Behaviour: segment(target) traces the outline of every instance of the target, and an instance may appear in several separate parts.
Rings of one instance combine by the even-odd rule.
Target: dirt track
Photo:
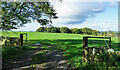
[[[45,63],[44,61],[41,63],[36,64],[35,66],[31,66],[31,65],[33,61],[33,57],[37,55],[39,53],[43,51],[44,49],[39,46],[38,47],[37,49],[29,50],[25,51],[24,53],[20,54],[20,56],[12,60],[5,63],[3,63],[3,70],[27,70],[25,69],[30,70],[37,70],[35,69],[40,70],[54,70],[58,69],[63,70],[67,70],[68,68],[67,62],[63,56],[62,55],[60,51],[56,50],[46,51],[46,54],[45,52],[44,57],[41,57],[40,61],[42,59],[46,59]],[[49,48],[53,48],[53,46],[48,46]]]

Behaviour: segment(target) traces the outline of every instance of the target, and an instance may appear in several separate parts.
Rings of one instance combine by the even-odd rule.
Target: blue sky
[[[55,9],[58,14],[56,15],[60,18],[51,20],[53,21],[52,25],[57,27],[61,27],[76,28],[82,28],[86,27],[94,29],[100,31],[107,31],[109,30],[114,31],[118,31],[118,3],[116,2],[64,2],[64,1],[61,3],[53,3]],[[21,29],[17,29],[17,31],[34,31],[41,26],[37,21],[34,21],[34,22],[26,24],[25,26],[20,28]]]

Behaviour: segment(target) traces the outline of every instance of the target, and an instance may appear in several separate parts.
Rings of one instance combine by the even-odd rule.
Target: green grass
[[[58,33],[49,33],[33,32],[7,32],[9,33],[2,32],[2,35],[6,36],[15,37],[19,37],[20,33],[27,33],[28,37],[28,44],[31,45],[35,43],[40,43],[52,45],[56,46],[53,48],[60,50],[69,62],[70,63],[72,64],[73,62],[73,66],[77,64],[74,63],[80,62],[78,61],[82,58],[82,54],[83,50],[82,52],[83,44],[83,37],[86,36],[94,36],[92,35],[86,35],[74,34]],[[111,47],[116,50],[119,51],[120,49],[120,47],[117,45],[120,45],[119,41],[118,43],[118,38],[112,38],[112,42],[111,45],[112,45]],[[89,44],[88,46],[92,47],[95,46],[103,46],[107,44],[94,43],[96,44]],[[100,41],[104,42],[104,39],[89,39],[89,42],[93,41],[98,42],[102,42]],[[44,48],[46,48],[45,46]],[[25,40],[25,37],[24,38]]]
[[[9,60],[17,57],[18,55],[19,57],[19,53],[20,54],[27,50],[34,49],[35,49],[35,47],[29,46],[23,46],[25,47],[18,46],[14,46],[10,47],[12,46],[7,47],[3,46],[5,47],[2,47],[2,58],[4,58],[4,60]]]

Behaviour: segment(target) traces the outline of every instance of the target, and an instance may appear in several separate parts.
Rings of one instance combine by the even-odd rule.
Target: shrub
[[[7,37],[3,39],[2,40],[2,45],[7,47],[10,46],[16,46],[20,44],[19,40],[20,41],[21,40],[17,37]]]

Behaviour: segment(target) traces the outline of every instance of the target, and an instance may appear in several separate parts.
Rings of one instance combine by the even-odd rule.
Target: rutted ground
[[[49,48],[45,49],[47,48],[42,48],[41,46],[37,46],[38,48],[30,50],[28,50],[21,54],[16,58],[10,61],[3,64],[3,69],[16,70],[27,70],[25,69],[34,70],[34,69],[37,70],[35,69],[41,70],[39,69],[44,70],[48,69],[50,70],[63,69],[61,70],[65,69],[64,70],[68,69],[69,65],[67,65],[67,59],[66,61],[62,54],[59,50],[54,50],[53,46],[45,45],[43,46],[47,46]]]

